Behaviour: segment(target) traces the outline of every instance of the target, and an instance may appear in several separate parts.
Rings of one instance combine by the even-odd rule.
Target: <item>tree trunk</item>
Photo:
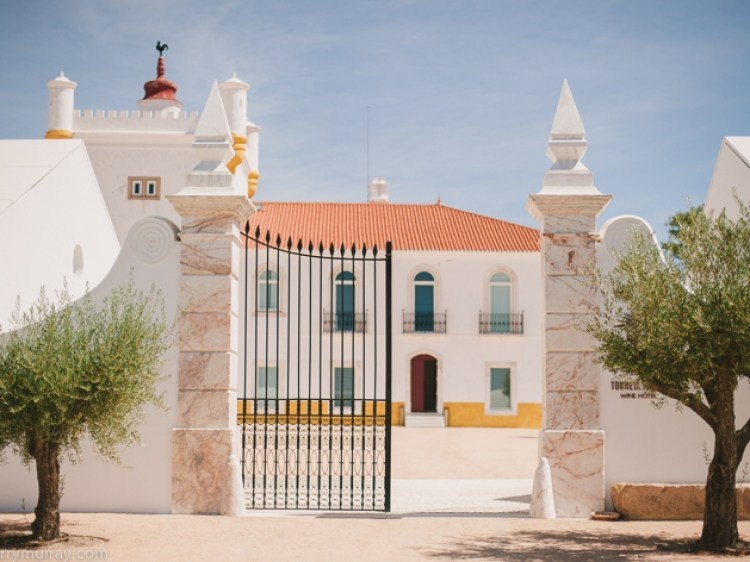
[[[727,380],[723,380],[718,383],[718,395],[713,406],[717,422],[714,432],[715,441],[714,454],[708,470],[703,526],[700,543],[711,548],[722,548],[735,546],[739,538],[737,518],[736,473],[739,461],[737,449],[737,441],[735,433],[734,386]],[[718,376],[726,379],[726,374]]]
[[[35,509],[35,519],[31,526],[35,538],[44,541],[54,540],[60,538],[60,513],[59,509],[61,496],[60,461],[60,450],[58,444],[41,438],[35,438],[32,449],[35,460],[39,495],[37,505]]]

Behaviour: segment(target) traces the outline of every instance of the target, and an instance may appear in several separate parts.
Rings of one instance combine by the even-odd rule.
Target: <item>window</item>
[[[335,407],[353,408],[354,404],[354,367],[336,367],[334,373],[334,403]]]
[[[511,385],[510,368],[496,368],[494,367],[490,369],[490,410],[507,410],[511,409]]]
[[[495,273],[490,280],[490,308],[489,333],[507,333],[511,331],[511,279],[509,275],[505,273]]]
[[[353,273],[348,271],[342,271],[335,277],[335,297],[336,301],[335,316],[335,323],[336,331],[354,331],[355,327],[355,277]]]
[[[158,200],[160,197],[160,178],[156,177],[128,177],[128,199],[149,199]]]
[[[433,332],[435,320],[434,317],[434,278],[432,274],[423,271],[417,274],[414,281],[415,307],[414,332]]]
[[[264,366],[266,367],[258,367],[256,390],[256,402],[258,411],[277,411],[278,407],[278,367]]]
[[[260,273],[258,291],[258,306],[259,310],[278,310],[279,283],[278,272],[271,270],[267,270]]]

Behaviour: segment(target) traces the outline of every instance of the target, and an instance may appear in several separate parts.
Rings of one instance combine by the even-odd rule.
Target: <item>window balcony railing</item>
[[[324,324],[323,326],[324,332],[349,332],[364,333],[367,329],[367,312],[360,313],[348,312],[339,312],[333,313],[324,311]]]
[[[524,316],[523,312],[519,313],[484,313],[480,312],[479,317],[479,330],[480,334],[524,334]]]
[[[403,333],[446,333],[447,327],[447,312],[439,313],[417,313],[403,312]]]

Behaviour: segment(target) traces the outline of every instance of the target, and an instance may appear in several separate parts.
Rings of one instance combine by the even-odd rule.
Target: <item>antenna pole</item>
[[[370,179],[370,112],[371,108],[369,104],[367,107],[366,134],[366,186],[364,187],[368,188]]]

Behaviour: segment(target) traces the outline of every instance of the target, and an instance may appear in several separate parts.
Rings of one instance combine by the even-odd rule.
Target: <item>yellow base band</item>
[[[542,405],[538,403],[519,403],[515,414],[488,414],[484,403],[445,402],[444,407],[448,412],[448,425],[452,427],[508,427],[542,429]]]
[[[70,131],[64,130],[59,130],[53,129],[47,131],[44,138],[47,139],[69,139],[73,138],[74,134]]]

